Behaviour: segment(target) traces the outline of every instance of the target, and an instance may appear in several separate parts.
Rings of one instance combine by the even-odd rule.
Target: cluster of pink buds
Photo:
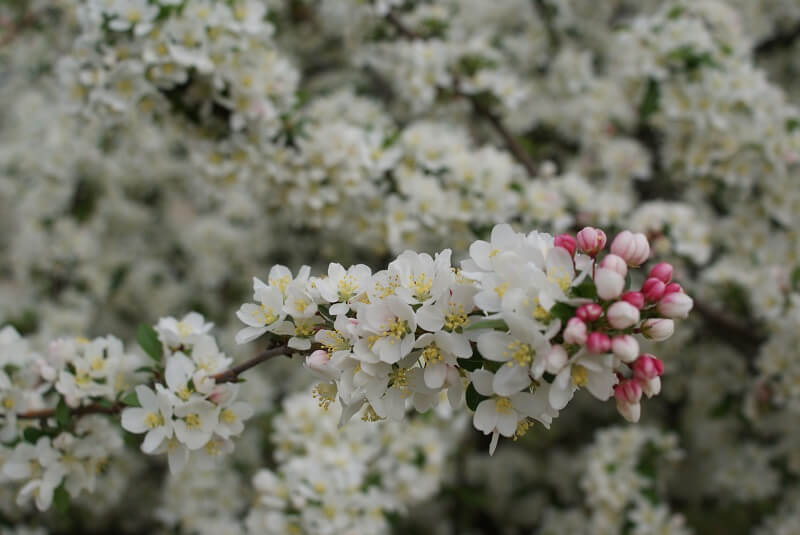
[[[602,259],[598,257],[606,247],[606,234],[601,230],[587,226],[579,232],[576,240],[567,234],[556,237],[555,244],[572,253],[581,252],[592,258],[592,273],[597,299],[580,305],[567,321],[562,337],[569,354],[614,355],[612,369],[618,379],[613,391],[619,413],[630,422],[637,422],[640,416],[642,394],[651,397],[660,393],[664,363],[652,354],[641,354],[637,334],[656,341],[668,339],[674,332],[674,319],[687,317],[694,303],[678,283],[672,281],[673,266],[665,262],[654,265],[640,288],[626,288],[627,270],[640,268],[650,257],[650,246],[645,234],[624,231],[618,234],[611,243],[610,250]]]

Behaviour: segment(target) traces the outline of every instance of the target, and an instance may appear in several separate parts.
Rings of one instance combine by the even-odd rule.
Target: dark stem
[[[220,383],[231,382],[237,380],[240,374],[271,358],[291,353],[293,351],[286,345],[282,345],[277,347],[265,350],[251,359],[213,376],[216,383]]]
[[[288,354],[292,351],[287,345],[282,345],[277,347],[265,350],[253,358],[231,368],[212,376],[216,383],[221,383],[232,382],[238,379],[239,375],[265,361],[277,356]],[[120,412],[126,405],[120,402],[116,402],[110,406],[103,406],[96,403],[72,409],[70,409],[70,414],[74,416],[80,416],[88,414],[115,414]],[[28,411],[17,415],[17,419],[45,419],[55,416],[55,408]]]
[[[754,56],[762,56],[781,49],[789,48],[800,36],[800,23],[796,23],[794,27],[785,32],[775,34],[764,40],[757,43],[753,50]]]

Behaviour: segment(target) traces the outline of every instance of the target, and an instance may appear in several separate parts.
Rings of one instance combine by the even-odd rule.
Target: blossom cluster
[[[163,1],[130,0],[117,2],[87,1],[79,7],[85,34],[75,44],[75,52],[59,62],[57,69],[76,110],[106,109],[113,113],[162,114],[173,106],[178,109],[189,107],[201,95],[206,95],[230,117],[226,128],[241,130],[245,124],[255,122],[268,134],[277,130],[281,122],[280,115],[293,105],[298,77],[296,69],[277,51],[272,41],[273,27],[266,19],[267,8],[264,3],[253,0],[237,0],[231,3],[212,2],[207,0]],[[210,108],[203,113],[207,119],[213,113]]]
[[[571,533],[617,534],[629,528],[631,533],[666,533],[674,535],[687,535],[691,533],[683,516],[673,512],[665,502],[664,488],[671,470],[675,470],[684,453],[679,449],[675,435],[644,426],[623,428],[608,428],[597,433],[592,444],[581,452],[582,475],[580,485],[587,498],[585,510],[579,507],[565,511],[551,510],[545,515],[544,524],[537,534],[548,535],[567,529]]]
[[[215,338],[207,333],[214,326],[197,313],[188,313],[181,321],[171,317],[161,318],[155,328],[163,355],[163,382],[156,382],[152,386],[141,384],[135,388],[137,406],[125,408],[122,412],[121,421],[123,429],[138,434],[146,433],[140,448],[146,454],[167,454],[170,470],[174,472],[182,471],[192,451],[212,457],[234,450],[231,438],[243,433],[245,421],[253,415],[254,409],[250,404],[237,400],[239,385],[216,381],[214,375],[227,369],[233,360],[219,350]]]
[[[664,364],[654,355],[640,353],[636,333],[660,342],[674,334],[674,318],[686,318],[694,302],[672,278],[672,266],[664,262],[654,265],[640,290],[626,289],[626,275],[649,260],[650,248],[646,236],[623,231],[610,244],[610,253],[599,259],[607,240],[604,231],[587,226],[575,236],[516,232],[508,225],[497,225],[491,233],[491,241],[475,241],[470,247],[470,257],[457,269],[452,266],[450,249],[432,256],[407,250],[390,263],[387,269],[373,273],[368,266],[331,264],[325,277],[312,277],[307,266],[294,275],[282,265],[271,268],[267,283],[254,278],[254,303],[244,303],[236,314],[246,326],[237,335],[238,343],[246,343],[268,333],[296,350],[315,350],[306,357],[306,367],[325,380],[314,391],[324,408],[338,398],[343,406],[343,422],[366,406],[363,419],[403,419],[408,404],[423,413],[435,405],[445,390],[453,408],[465,400],[474,411],[474,427],[492,436],[491,453],[500,437],[522,436],[535,420],[547,427],[578,391],[584,387],[601,402],[615,396],[619,412],[632,422],[639,419],[641,394],[659,394]]]
[[[17,502],[21,505],[33,500],[40,510],[48,509],[55,499],[60,504],[70,496],[76,497],[83,491],[93,492],[98,478],[111,458],[123,448],[122,438],[115,426],[102,417],[91,416],[72,422],[72,413],[93,406],[108,408],[137,380],[136,368],[142,364],[143,357],[125,352],[121,342],[112,336],[90,340],[83,338],[63,338],[52,341],[46,353],[39,354],[10,326],[0,330],[0,398],[2,402],[2,469],[0,480],[22,483],[17,490]]]
[[[386,422],[376,425],[356,421],[345,427],[339,427],[340,407],[321,412],[310,395],[302,392],[285,399],[281,414],[275,418],[272,440],[277,446],[275,454],[278,466],[275,470],[262,469],[253,476],[253,484],[257,493],[255,504],[244,520],[248,533],[282,534],[287,533],[332,535],[352,533],[381,535],[390,532],[388,514],[408,514],[414,506],[432,497],[440,487],[447,457],[456,445],[445,433],[463,427],[464,420],[455,416],[445,407],[439,407],[432,421]]]

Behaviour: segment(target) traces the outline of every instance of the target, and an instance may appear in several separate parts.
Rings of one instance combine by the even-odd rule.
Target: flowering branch
[[[240,374],[271,358],[287,354],[293,351],[286,345],[282,345],[277,347],[265,350],[251,359],[217,374],[212,376],[217,384],[236,381]]]
[[[291,350],[285,344],[277,347],[265,350],[254,357],[240,364],[230,368],[213,376],[215,383],[219,384],[236,381],[240,374],[256,366],[261,363],[274,357],[286,354]],[[71,416],[81,416],[89,414],[118,414],[126,405],[121,402],[116,402],[110,405],[103,405],[96,403],[70,409]],[[57,409],[54,408],[27,411],[17,415],[17,419],[31,419],[29,420],[52,418],[55,414]]]
[[[455,83],[451,89],[458,96],[466,99],[471,103],[474,113],[487,121],[501,137],[507,148],[518,162],[526,169],[530,176],[537,176],[536,165],[523,148],[506,127],[498,116],[482,101],[475,95],[464,93]],[[386,16],[386,20],[396,29],[399,34],[408,39],[423,39],[421,35],[408,27],[393,11],[389,11]]]

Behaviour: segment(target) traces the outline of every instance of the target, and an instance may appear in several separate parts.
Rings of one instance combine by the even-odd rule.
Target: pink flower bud
[[[687,294],[680,292],[668,293],[658,302],[657,309],[659,313],[668,318],[686,318],[693,305],[693,300]]]
[[[641,406],[640,402],[642,394],[642,387],[635,380],[626,379],[614,387],[614,394],[616,401],[617,411],[628,421],[634,423],[640,419],[641,411]]]
[[[578,232],[576,242],[581,251],[593,257],[597,255],[606,245],[607,238],[605,234],[602,230],[591,227],[586,227]]]
[[[618,298],[621,294],[625,284],[625,278],[617,272],[611,269],[601,267],[596,271],[594,279],[598,296],[602,299],[609,300]]]
[[[679,284],[675,282],[671,282],[665,286],[664,293],[666,294],[678,292],[683,292],[683,289],[680,284]]]
[[[662,361],[656,357],[650,354],[641,354],[636,360],[633,365],[634,377],[639,380],[645,381],[662,375],[664,371],[664,366]]]
[[[631,423],[636,423],[639,421],[641,414],[641,402],[633,403],[629,403],[617,401],[616,406],[619,414],[627,421]]]
[[[327,351],[321,349],[312,352],[311,354],[307,356],[305,362],[307,367],[313,372],[320,377],[327,380],[332,380],[338,378],[338,371],[330,365],[330,358]]]
[[[556,375],[563,369],[567,362],[569,357],[565,349],[560,345],[553,345],[548,352],[546,356],[546,372]]]
[[[664,294],[665,285],[663,281],[655,278],[648,278],[642,286],[641,291],[645,298],[649,302],[655,302],[661,299]]]
[[[643,391],[647,396],[649,398],[659,394],[661,390],[661,378],[657,376],[650,379],[644,380],[639,381],[641,385]]]
[[[569,252],[570,256],[573,256],[575,252],[577,244],[575,238],[574,238],[568,234],[562,234],[555,237],[554,242],[554,246],[561,247],[565,249]]]
[[[618,273],[624,278],[627,273],[627,265],[624,259],[617,255],[613,254],[608,254],[610,255],[606,255],[600,263],[600,267],[614,270]]]
[[[563,336],[565,343],[583,345],[587,342],[587,327],[584,321],[577,317],[572,317],[567,323]]]
[[[630,291],[625,293],[621,297],[621,299],[629,303],[638,309],[640,309],[644,306],[645,300],[645,296],[640,292],[634,291]]]
[[[637,357],[639,353],[639,344],[635,337],[630,335],[617,335],[612,338],[612,353],[623,362],[628,363],[633,362]]]
[[[640,314],[638,309],[626,301],[618,301],[610,306],[607,311],[606,315],[611,326],[616,329],[626,329],[638,323],[640,319]]]
[[[611,349],[611,339],[606,334],[599,332],[593,332],[587,336],[586,347],[590,352],[599,354],[602,353],[608,353]]]
[[[648,259],[650,254],[650,248],[649,243],[645,235],[641,233],[633,233],[626,230],[617,235],[611,245],[611,252],[623,258],[629,266],[635,267],[640,265]]]
[[[601,316],[603,312],[602,308],[599,304],[595,303],[587,303],[582,305],[578,308],[576,312],[576,316],[585,322],[589,322],[597,320]]]
[[[660,262],[651,268],[649,272],[649,277],[658,279],[667,284],[670,280],[672,276],[673,270],[673,266],[666,262]]]
[[[671,337],[674,332],[674,323],[672,319],[656,318],[652,318],[645,321],[641,329],[642,334],[647,338],[656,341],[662,341]]]
[[[614,386],[614,396],[616,400],[631,403],[636,403],[641,400],[642,392],[641,386],[637,381],[630,379],[623,379],[621,382]]]

